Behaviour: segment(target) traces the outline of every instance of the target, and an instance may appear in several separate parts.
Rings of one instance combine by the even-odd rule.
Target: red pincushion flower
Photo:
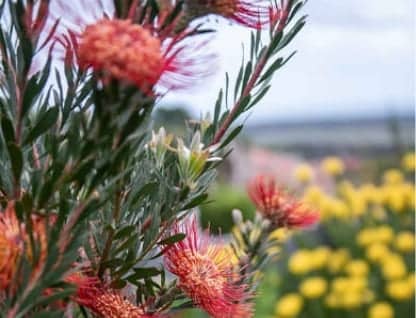
[[[78,51],[79,63],[82,68],[91,66],[95,72],[101,73],[102,78],[114,78],[127,81],[136,84],[140,89],[147,90],[157,83],[163,72],[168,66],[162,54],[161,42],[148,31],[141,26],[134,24],[127,20],[116,20],[103,19],[94,24],[87,26],[85,30],[81,35]]]
[[[260,213],[270,221],[274,227],[280,227],[299,228],[309,226],[317,222],[319,218],[319,214],[315,211],[311,210],[301,203],[292,197],[285,191],[276,185],[274,178],[270,176],[257,176],[248,184],[248,193],[251,199]]]
[[[0,289],[2,290],[7,289],[13,278],[17,267],[18,259],[22,254],[24,250],[24,240],[22,236],[22,227],[16,216],[13,203],[9,203],[4,212],[0,213]]]
[[[80,273],[73,273],[66,278],[65,281],[76,286],[77,290],[73,298],[74,301],[90,310],[99,317],[104,318],[156,318],[157,316],[145,313],[143,309],[134,305],[131,303],[121,295],[115,291],[105,287],[98,278],[86,276]]]
[[[241,277],[235,270],[233,265],[228,258],[224,257],[225,254],[221,252],[221,246],[209,245],[209,236],[204,236],[199,233],[196,224],[195,218],[186,220],[182,225],[176,225],[173,230],[172,234],[185,233],[187,237],[182,241],[167,247],[164,256],[166,265],[169,271],[179,278],[178,286],[192,299],[195,304],[203,309],[214,318],[233,318],[235,317],[244,318],[253,316],[253,310],[252,305],[249,301],[251,294],[244,283],[241,283]]]
[[[219,15],[243,25],[251,28],[260,29],[269,22],[269,11],[270,1],[260,0],[187,0],[185,2],[191,14],[197,15],[214,14]]]
[[[34,276],[46,259],[47,253],[47,238],[46,234],[47,228],[47,222],[52,223],[53,219],[32,215],[32,236],[39,248],[39,253],[34,260],[34,254],[32,250],[30,241],[31,239],[25,228],[25,224],[20,222],[16,216],[15,205],[14,201],[10,201],[4,211],[0,213],[0,289],[8,289],[12,284],[17,282],[14,278],[20,257],[25,256],[28,260],[32,262],[33,267],[32,276]]]
[[[186,29],[178,33],[174,32],[175,28],[175,21],[168,23],[162,14],[154,20],[145,19],[141,24],[135,23],[135,16],[139,11],[146,17],[146,13],[135,9],[134,3],[130,9],[132,15],[125,19],[114,18],[115,13],[110,4],[104,5],[100,0],[76,0],[73,7],[63,1],[57,0],[55,12],[62,12],[62,23],[58,30],[58,41],[65,49],[65,63],[70,64],[77,62],[82,69],[92,68],[96,76],[105,84],[110,80],[115,79],[128,84],[137,86],[144,94],[151,94],[155,85],[169,90],[174,89],[182,89],[195,84],[195,80],[213,73],[207,61],[213,58],[213,54],[201,53],[207,43],[199,37],[188,38],[189,34],[194,34],[195,29]],[[83,15],[79,14],[78,8],[82,8]]]

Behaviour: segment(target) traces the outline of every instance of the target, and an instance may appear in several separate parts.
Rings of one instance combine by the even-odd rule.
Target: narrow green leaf
[[[25,139],[25,143],[28,144],[35,140],[37,138],[44,133],[54,125],[57,121],[59,114],[59,108],[57,107],[53,107],[49,109],[43,114],[42,115],[39,120],[31,130]]]
[[[8,142],[7,146],[10,159],[13,173],[15,180],[20,180],[21,172],[22,174],[23,162],[23,155],[20,148],[17,144]]]
[[[178,233],[174,235],[165,239],[162,240],[157,244],[162,245],[170,245],[174,244],[183,240],[186,236],[184,233]]]

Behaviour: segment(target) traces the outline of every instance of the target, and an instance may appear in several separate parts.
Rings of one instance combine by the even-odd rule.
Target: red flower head
[[[145,313],[143,309],[134,305],[117,292],[104,286],[103,285],[98,278],[86,276],[80,273],[73,273],[66,278],[65,281],[76,286],[77,290],[73,299],[75,302],[87,308],[99,317],[104,318],[156,318],[157,316]]]
[[[47,219],[32,214],[32,235],[34,240],[39,244],[40,252],[36,261],[33,256],[34,254],[30,246],[30,242],[31,238],[25,228],[25,224],[20,222],[16,216],[15,205],[14,201],[10,201],[4,211],[0,213],[0,289],[7,289],[11,283],[16,282],[14,278],[20,257],[25,256],[28,260],[32,262],[33,268],[32,275],[35,275],[46,258],[47,250]]]
[[[198,230],[195,218],[186,220],[183,224],[175,226],[172,234],[185,233],[186,237],[184,240],[167,247],[164,256],[166,265],[169,271],[179,278],[178,286],[193,300],[195,304],[202,308],[214,318],[235,318],[233,317],[245,318],[253,316],[253,310],[252,305],[249,301],[251,294],[248,290],[248,286],[242,283],[241,277],[235,270],[234,266],[222,251],[223,247],[209,244],[209,236],[203,236]]]
[[[317,222],[319,218],[319,214],[315,211],[309,209],[301,203],[297,201],[281,188],[277,186],[273,177],[269,176],[257,176],[248,184],[248,193],[251,199],[260,213],[272,223],[273,227],[280,227],[299,228],[309,226]]]
[[[75,58],[82,69],[92,68],[97,77],[105,83],[112,79],[135,85],[145,94],[151,92],[156,84],[168,89],[182,89],[194,84],[196,79],[203,77],[211,73],[206,61],[212,58],[211,54],[202,53],[206,41],[199,41],[200,37],[187,38],[196,30],[185,30],[177,34],[173,32],[174,25],[162,28],[166,21],[162,16],[153,21],[146,20],[141,24],[134,23],[135,19],[119,19],[114,17],[114,8],[110,9],[103,6],[100,1],[96,0],[94,5],[86,5],[84,10],[91,14],[86,14],[84,18],[70,9],[67,4],[59,1],[57,10],[68,10],[70,14],[65,14],[64,23],[69,26],[65,30],[61,30],[60,42],[65,48],[65,61],[70,64]],[[74,3],[82,3],[86,0],[79,0]],[[97,12],[100,7],[102,12]]]
[[[87,26],[81,36],[78,51],[79,63],[81,68],[92,67],[94,71],[101,74],[102,78],[114,78],[133,83],[142,89],[147,91],[149,88],[156,84],[164,70],[168,67],[161,50],[161,41],[141,26],[134,24],[130,21],[126,20],[116,20],[102,19],[94,24]]]
[[[189,12],[191,15],[198,16],[209,14],[215,14],[231,20],[248,27],[258,29],[269,23],[269,11],[270,1],[262,0],[186,0],[185,2]]]
[[[3,290],[8,288],[14,276],[18,261],[24,250],[24,240],[22,236],[22,227],[16,216],[13,202],[9,202],[4,212],[0,213],[0,289]]]

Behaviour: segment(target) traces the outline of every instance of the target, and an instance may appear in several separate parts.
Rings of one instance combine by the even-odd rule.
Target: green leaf
[[[159,275],[161,272],[161,270],[155,267],[151,267],[147,268],[135,268],[133,269],[135,273],[131,275],[126,279],[130,280],[131,279],[136,280],[143,279]]]
[[[185,210],[188,210],[199,205],[205,201],[208,197],[208,194],[206,193],[200,194],[202,195],[197,196],[193,199],[181,209]]]
[[[178,233],[174,235],[165,239],[162,240],[157,244],[162,245],[172,245],[183,240],[186,236],[186,234],[182,233]]]
[[[4,115],[2,116],[1,117],[1,124],[3,136],[6,142],[13,142],[15,141],[15,137],[13,125],[9,118],[8,118]]]
[[[25,140],[25,143],[28,144],[35,140],[37,138],[44,133],[54,125],[57,121],[59,114],[59,108],[57,107],[53,107],[49,109],[43,114],[42,115],[39,120],[35,125],[29,132]]]
[[[114,240],[117,240],[122,239],[129,236],[133,233],[137,226],[129,225],[117,231],[115,235],[114,236]]]
[[[228,145],[231,141],[235,139],[235,138],[241,131],[243,127],[243,125],[240,125],[234,129],[227,137],[221,145],[221,149],[222,148]]]
[[[8,142],[7,146],[10,159],[13,173],[15,180],[19,180],[22,172],[23,164],[23,155],[20,148],[17,144]]]
[[[133,199],[132,203],[133,205],[135,204],[141,199],[149,194],[153,193],[157,191],[159,185],[155,182],[151,182],[151,183],[146,184],[139,190],[133,195]]]

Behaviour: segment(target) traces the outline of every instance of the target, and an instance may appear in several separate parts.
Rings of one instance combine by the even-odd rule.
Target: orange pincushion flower
[[[198,231],[195,219],[191,219],[182,224],[174,227],[173,234],[183,232],[187,235],[184,240],[167,247],[164,257],[168,269],[179,278],[178,287],[182,289],[194,302],[208,313],[215,318],[228,318],[237,317],[244,318],[253,316],[253,311],[252,304],[248,302],[252,294],[247,290],[247,286],[241,282],[241,278],[235,270],[233,264],[229,263],[230,260],[221,253],[221,246],[210,245],[208,236],[203,237]]]
[[[263,0],[256,0],[252,1],[248,0],[187,0],[185,2],[191,13],[196,15],[213,14],[219,15],[245,26],[252,28],[259,29],[269,22],[269,8],[270,2]]]
[[[260,213],[269,220],[274,227],[287,227],[291,228],[304,227],[311,225],[317,222],[319,218],[319,214],[315,211],[309,209],[301,203],[297,201],[285,191],[276,185],[274,178],[270,176],[257,176],[248,184],[248,193],[251,199]]]
[[[10,200],[4,212],[0,214],[0,289],[7,289],[10,285],[18,265],[19,258],[24,255],[28,260],[32,262],[33,268],[32,276],[34,275],[46,259],[47,251],[47,239],[46,232],[48,219],[33,215],[31,216],[32,226],[32,236],[39,249],[39,254],[35,260],[34,255],[31,247],[30,236],[27,231],[24,224],[17,219],[14,202]]]
[[[90,310],[99,317],[106,318],[156,318],[157,316],[145,313],[143,309],[136,306],[131,303],[121,295],[115,291],[109,288],[107,288],[100,282],[98,278],[85,276],[79,273],[73,273],[65,279],[66,282],[74,284],[77,288],[76,294],[73,298],[74,301]]]
[[[9,202],[4,212],[0,214],[0,289],[7,289],[13,279],[19,258],[23,252],[24,248],[24,240],[22,236],[22,227],[16,216],[13,202]]]
[[[81,37],[78,51],[80,67],[86,67],[90,66],[97,72],[102,72],[103,79],[110,77],[134,83],[139,87],[146,90],[155,84],[159,79],[165,67],[165,62],[162,53],[160,40],[152,35],[149,31],[141,26],[132,23],[128,20],[116,20],[102,19],[94,24],[87,26]]]
[[[79,43],[75,44],[79,64],[81,68],[91,67],[98,76],[105,83],[111,79],[115,79],[136,85],[145,94],[149,93],[154,85],[158,84],[169,89],[184,88],[194,83],[196,73],[203,76],[208,74],[206,64],[200,63],[210,56],[195,58],[196,52],[200,51],[204,43],[189,42],[185,45],[183,42],[191,31],[185,31],[173,37],[159,34],[150,26],[144,26],[136,24],[129,20],[113,19],[105,18],[87,26],[79,36]],[[74,42],[75,34],[71,32],[72,42]]]

